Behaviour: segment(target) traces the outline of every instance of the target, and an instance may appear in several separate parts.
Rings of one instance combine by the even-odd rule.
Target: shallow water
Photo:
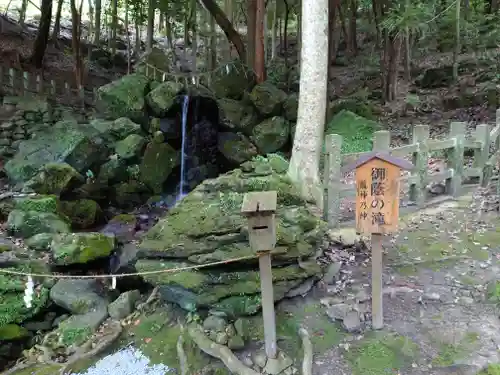
[[[77,373],[73,373],[70,375],[140,375],[163,375],[176,372],[174,370],[162,364],[151,364],[149,359],[137,348],[129,346],[102,358],[96,363],[85,371]]]

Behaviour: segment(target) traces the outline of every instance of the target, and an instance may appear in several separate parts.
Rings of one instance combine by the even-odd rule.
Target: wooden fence
[[[62,104],[84,106],[94,104],[94,92],[86,91],[84,88],[80,89],[73,87],[69,82],[51,79],[46,82],[41,74],[36,74],[25,71],[21,71],[14,68],[7,68],[0,66],[0,90],[8,95],[25,96],[33,95],[46,97],[56,101]]]
[[[500,154],[500,109],[496,110],[496,125],[490,132],[490,126],[486,124],[477,125],[473,138],[469,139],[465,137],[466,123],[462,122],[454,122],[450,123],[449,138],[442,140],[429,139],[429,125],[414,125],[411,144],[390,148],[390,131],[378,131],[374,133],[373,142],[373,150],[382,151],[388,151],[393,155],[399,157],[411,156],[411,160],[415,167],[413,171],[407,176],[401,177],[402,185],[406,183],[409,188],[409,200],[414,202],[420,207],[425,206],[428,201],[428,194],[427,187],[429,183],[445,181],[445,194],[454,197],[460,196],[464,184],[476,183],[486,187],[490,182]],[[327,135],[325,140],[324,187],[325,193],[324,218],[332,229],[339,226],[341,219],[341,198],[355,197],[355,185],[341,184],[341,168],[352,162],[365,153],[341,154],[342,136],[335,134]],[[429,153],[442,150],[445,155],[446,169],[437,173],[429,173],[428,168]],[[464,166],[464,152],[468,149],[473,151],[473,163],[471,167]],[[500,177],[497,181],[497,192],[500,192]]]

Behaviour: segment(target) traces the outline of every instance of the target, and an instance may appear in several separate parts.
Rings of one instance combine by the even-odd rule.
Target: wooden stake
[[[371,238],[372,264],[372,329],[383,329],[383,258],[382,243],[383,235],[379,234],[372,234]]]
[[[266,354],[268,358],[277,358],[276,330],[274,302],[272,276],[271,259],[271,254],[269,250],[268,252],[262,252],[259,256],[259,262],[261,285],[261,291],[262,307],[264,328],[265,346]]]

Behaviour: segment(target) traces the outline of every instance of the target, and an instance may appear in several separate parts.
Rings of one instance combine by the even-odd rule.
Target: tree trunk
[[[111,17],[112,15],[111,34],[111,51],[112,55],[116,55],[116,44],[117,36],[118,20],[117,9],[118,5],[117,4],[117,0],[113,0],[111,1],[112,7],[112,12]]]
[[[224,32],[226,36],[232,43],[236,49],[241,60],[244,61],[246,60],[246,53],[244,44],[238,32],[234,29],[233,25],[229,21],[224,13],[217,4],[214,0],[200,0],[208,11],[209,11],[219,26]]]
[[[94,10],[92,0],[88,0],[89,12],[89,20],[88,31],[87,42],[88,46],[87,61],[91,61],[92,51],[92,47],[91,43],[92,39],[94,24]]]
[[[56,16],[52,35],[52,39],[53,43],[57,45],[60,29],[60,23],[62,10],[63,0],[58,0],[57,8],[56,12]]]
[[[271,59],[273,59],[276,57],[277,37],[278,26],[277,25],[277,0],[273,0],[273,15],[272,24],[271,45]]]
[[[290,7],[287,0],[284,0],[285,12],[284,18],[283,35],[283,43],[284,49],[283,49],[285,64],[286,67],[288,67],[288,24],[290,11]]]
[[[24,25],[28,3],[28,0],[22,0],[21,9],[20,8],[19,19],[19,23],[22,25]]]
[[[232,0],[224,0],[224,11],[229,21],[229,22],[233,23],[233,4]],[[229,40],[228,39],[227,44],[227,50],[224,51],[224,57],[227,62],[231,59],[231,44]]]
[[[50,27],[52,15],[52,0],[42,0],[41,12],[41,16],[39,24],[38,32],[35,40],[31,60],[37,69],[41,69],[43,66],[43,60],[45,52],[49,38]]]
[[[458,64],[459,64],[458,60],[460,53],[461,49],[460,36],[460,10],[461,4],[460,0],[456,0],[455,29],[455,45],[453,57],[453,78],[455,82],[458,82]]]
[[[256,26],[257,0],[248,0],[247,3],[247,60],[247,64],[251,69],[255,70],[255,63],[256,41]]]
[[[380,18],[380,12],[378,8],[378,5],[376,0],[372,0],[372,7],[374,20],[376,31],[376,43],[377,47],[379,47],[381,43]]]
[[[349,31],[349,35],[350,47],[351,56],[356,56],[358,52],[357,37],[357,17],[358,5],[357,0],[352,0],[350,3],[350,12]]]
[[[323,193],[319,171],[319,160],[323,141],[327,91],[328,61],[328,0],[316,0],[311,2],[302,1],[302,27],[303,43],[301,51],[301,60],[299,102],[297,122],[290,164],[288,173],[291,179],[296,185],[305,199],[315,201],[321,208],[323,204]]]
[[[333,66],[336,60],[337,51],[338,43],[336,39],[339,34],[336,25],[337,8],[340,4],[340,0],[329,0],[328,5],[329,9],[328,10],[329,15],[328,26],[328,84],[332,81],[334,77],[334,71]],[[328,89],[328,94],[330,91]]]
[[[396,34],[390,35],[386,32],[384,32],[384,49],[381,60],[382,82],[382,89],[383,101],[387,103],[392,101],[396,98],[397,90],[398,69],[400,57],[400,53],[402,42],[402,36]]]
[[[101,0],[95,0],[95,19],[94,36],[93,45],[94,43],[97,47],[99,44],[100,39],[101,23],[101,15],[102,9],[101,4]]]
[[[137,58],[140,54],[141,47],[140,32],[139,20],[137,19],[134,20],[135,36],[135,54]]]
[[[125,0],[125,27],[126,31],[127,51],[127,74],[130,74],[131,70],[131,40],[129,30],[129,15],[128,0]]]
[[[155,0],[148,0],[148,9],[147,28],[146,45],[146,49],[148,52],[151,51],[153,43],[154,29],[154,24],[155,4]]]
[[[258,84],[265,81],[265,69],[264,36],[264,28],[265,6],[265,0],[257,0],[256,25],[256,37],[255,60],[255,70]]]
[[[74,67],[75,71],[76,85],[78,90],[83,87],[83,62],[81,52],[81,45],[80,41],[81,33],[81,15],[83,0],[80,1],[79,9],[77,9],[76,0],[71,0],[72,27],[72,46],[75,66]]]

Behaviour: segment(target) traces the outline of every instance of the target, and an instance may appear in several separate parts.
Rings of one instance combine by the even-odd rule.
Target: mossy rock
[[[321,275],[322,271],[315,262],[308,262],[314,255],[326,231],[326,224],[312,214],[305,208],[303,200],[286,175],[288,164],[281,156],[271,154],[266,157],[258,157],[242,164],[240,168],[211,180],[207,180],[196,188],[181,201],[143,237],[136,267],[139,271],[207,263],[248,256],[253,253],[248,243],[246,218],[241,217],[240,209],[246,192],[273,190],[277,191],[278,205],[276,220],[277,245],[272,259],[283,267],[273,270],[276,300],[283,298],[289,290],[301,284],[304,280]],[[205,270],[172,274],[150,275],[145,277],[148,282],[159,286],[164,298],[175,303],[190,311],[203,307],[216,309],[235,316],[253,314],[259,311],[260,299],[258,273],[255,269],[255,260],[239,261],[238,271],[232,271],[230,267],[213,270]],[[299,266],[296,259],[303,259]]]
[[[367,119],[372,120],[374,119],[373,109],[371,105],[366,102],[368,101],[354,98],[349,98],[345,99],[340,99],[333,102],[329,103],[328,108],[327,120],[330,121],[335,115],[343,110],[349,111]]]
[[[90,232],[86,233],[65,233],[54,236],[51,247],[54,263],[58,265],[81,264],[103,257],[109,256],[115,248],[115,238],[98,232]]]
[[[70,227],[66,220],[60,216],[56,214],[48,212],[24,211],[15,209],[10,213],[7,221],[6,228],[8,232],[18,237],[25,238],[31,237],[40,233],[66,233],[70,232]]]
[[[69,219],[73,228],[78,229],[86,229],[94,227],[99,223],[100,223],[103,217],[103,213],[98,203],[89,199],[82,199],[75,201],[65,201],[61,202],[61,210]]]
[[[50,249],[50,245],[54,236],[54,233],[40,233],[26,239],[25,242],[26,246],[27,246],[31,249],[39,251],[46,251]]]
[[[268,82],[264,82],[259,84],[254,87],[250,94],[250,99],[257,110],[261,115],[266,117],[279,115],[283,107],[283,103],[286,101],[287,97],[286,93],[275,86]]]
[[[24,338],[29,336],[29,331],[23,327],[20,326],[16,324],[8,324],[6,325],[0,326],[0,341],[5,340],[14,340]]]
[[[251,139],[259,150],[261,154],[266,154],[278,151],[286,145],[289,140],[290,132],[290,125],[285,118],[279,116],[275,116],[264,120],[258,124],[253,129]]]
[[[140,165],[140,181],[145,183],[155,194],[163,192],[163,185],[172,172],[175,167],[179,165],[179,152],[174,149],[169,145],[165,143],[149,143],[144,154],[143,159]]]
[[[16,199],[15,204],[15,208],[19,210],[26,211],[30,211],[46,213],[61,214],[61,206],[59,198],[55,195],[44,195],[42,196],[37,196],[33,197],[21,198]]]
[[[126,160],[131,161],[138,160],[142,153],[146,145],[147,141],[145,138],[140,135],[136,134],[132,134],[124,139],[116,143],[115,148],[115,152],[118,157]]]
[[[59,195],[84,182],[83,176],[71,166],[66,163],[48,163],[41,168],[41,170],[26,184],[36,192],[40,194],[52,194]]]

